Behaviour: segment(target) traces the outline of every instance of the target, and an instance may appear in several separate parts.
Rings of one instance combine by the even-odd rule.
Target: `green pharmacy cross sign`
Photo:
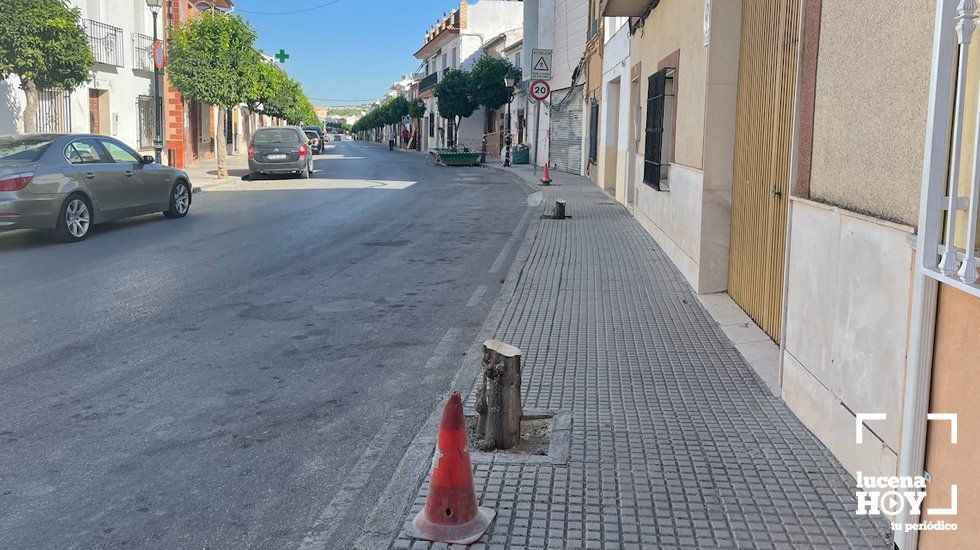
[[[286,53],[284,49],[280,49],[280,51],[273,56],[281,63],[285,63],[288,58],[289,60],[290,55]]]

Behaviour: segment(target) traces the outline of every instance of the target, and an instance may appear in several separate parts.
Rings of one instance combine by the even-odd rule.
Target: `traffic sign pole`
[[[538,165],[538,152],[540,144],[539,141],[539,131],[541,120],[540,111],[541,113],[541,101],[537,101],[535,109],[535,120],[536,118],[534,136],[534,144],[533,175],[536,177]]]

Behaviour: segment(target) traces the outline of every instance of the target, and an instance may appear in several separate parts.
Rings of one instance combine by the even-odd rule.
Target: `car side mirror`
[[[155,158],[153,156],[149,155],[145,155],[143,156],[142,156],[141,160],[143,164],[151,164],[155,162]]]

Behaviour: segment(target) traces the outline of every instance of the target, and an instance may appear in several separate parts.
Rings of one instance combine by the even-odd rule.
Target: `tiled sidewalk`
[[[529,229],[530,250],[495,337],[519,347],[524,352],[524,407],[570,412],[572,425],[571,452],[567,465],[498,463],[474,465],[480,504],[498,510],[490,532],[472,548],[592,549],[711,548],[892,548],[887,524],[854,515],[853,479],[780,400],[772,395],[697,300],[683,278],[644,230],[611,197],[581,178],[559,175],[556,187],[546,188],[545,206],[565,198],[572,218],[562,221],[542,219]],[[399,549],[448,548],[444,545],[413,541],[401,536],[390,547]],[[413,504],[412,515],[422,507],[427,487],[423,483]]]

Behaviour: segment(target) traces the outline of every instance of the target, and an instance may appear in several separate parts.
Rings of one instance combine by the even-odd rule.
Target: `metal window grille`
[[[124,67],[123,44],[123,29],[97,21],[88,19],[82,19],[81,24],[88,37],[91,48],[96,62],[119,67]]]
[[[590,124],[589,131],[589,147],[588,156],[589,163],[594,165],[597,164],[598,140],[599,105],[595,98],[591,98],[589,120]]]
[[[153,97],[140,95],[137,99],[137,109],[139,130],[138,139],[138,146],[140,150],[147,150],[152,148],[153,143],[156,133],[156,127]]]
[[[62,90],[38,90],[38,108],[35,120],[37,131],[41,133],[69,133],[71,129],[71,106],[70,93]]]
[[[139,33],[132,33],[133,49],[133,69],[152,72],[154,68],[152,56],[152,48],[153,40],[151,36]]]
[[[428,133],[429,137],[435,137],[435,117],[431,113],[428,117]]]
[[[666,79],[667,70],[665,69],[652,74],[648,80],[648,94],[645,133],[646,131],[645,145],[643,182],[650,185],[659,190],[663,169],[662,158],[664,123],[664,114]]]

